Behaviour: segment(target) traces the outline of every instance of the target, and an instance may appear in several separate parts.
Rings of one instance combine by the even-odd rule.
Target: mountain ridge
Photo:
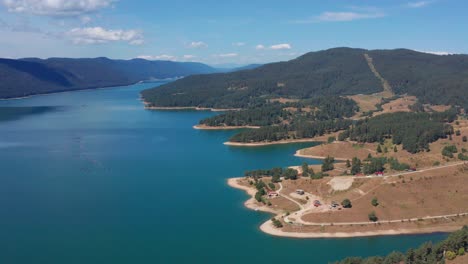
[[[458,105],[468,109],[468,55],[435,55],[406,49],[380,50],[371,50],[340,47],[314,52],[310,52],[289,61],[266,64],[254,69],[230,73],[199,75],[195,75],[152,89],[146,90],[142,92],[144,99],[153,106],[186,106],[224,108],[246,108],[267,102],[269,98],[280,97],[295,99],[302,99],[318,96],[368,94],[377,93],[383,90],[381,81],[374,75],[366,61],[365,54],[369,55],[372,59],[376,69],[388,83],[396,94],[404,94],[415,95],[424,103]]]
[[[177,78],[194,74],[202,74],[219,72],[219,70],[205,64],[193,62],[151,61],[142,59],[120,60],[114,60],[104,57],[96,58],[52,58],[44,59],[36,58],[8,59],[0,58],[0,98],[5,99],[39,94],[68,91],[106,87],[127,85],[147,80]]]

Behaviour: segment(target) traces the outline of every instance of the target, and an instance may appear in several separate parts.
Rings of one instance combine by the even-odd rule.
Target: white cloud
[[[352,12],[325,12],[320,15],[316,17],[312,20],[306,21],[302,21],[302,23],[323,22],[340,22],[358,20],[365,19],[380,18],[385,16],[385,14],[381,12],[366,13]],[[301,23],[301,20],[297,22]]]
[[[148,60],[162,60],[173,61],[177,60],[177,57],[175,56],[164,54],[160,55],[141,55],[136,58],[138,58]]]
[[[448,55],[452,55],[456,53],[454,53],[443,51],[418,51],[421,52],[430,54],[443,56]]]
[[[89,16],[83,16],[79,18],[81,19],[80,20],[82,24],[87,24],[91,22],[92,20],[93,19]]]
[[[229,58],[236,57],[239,55],[236,53],[226,53],[224,54],[219,54],[215,55],[216,57],[225,58]]]
[[[237,42],[235,43],[234,43],[231,45],[239,47],[244,46],[247,44],[244,42]]]
[[[261,44],[260,44],[255,47],[257,50],[261,50],[265,49],[265,46]]]
[[[433,1],[419,1],[417,2],[410,2],[406,5],[409,7],[412,8],[421,8],[426,6],[428,5]]]
[[[189,47],[194,48],[205,48],[209,46],[205,43],[201,41],[193,41],[195,42],[191,42],[189,45]]]
[[[196,58],[196,56],[194,55],[183,55],[183,59],[188,60],[190,60]]]
[[[270,49],[275,50],[279,50],[290,49],[293,47],[289,44],[285,43],[286,44],[278,44],[270,46]]]
[[[115,0],[2,0],[2,4],[6,7],[9,12],[22,13],[28,13],[36,15],[53,16],[76,16],[97,11],[104,8],[110,7]]]
[[[114,30],[108,30],[101,27],[88,27],[86,28],[75,28],[67,32],[66,35],[72,39],[75,44],[98,44],[112,42],[123,41],[128,43],[132,45],[139,45],[144,44],[143,35],[140,31],[136,30],[120,30],[122,29]]]

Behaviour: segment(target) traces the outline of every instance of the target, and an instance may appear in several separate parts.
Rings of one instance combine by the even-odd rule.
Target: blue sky
[[[392,1],[376,0],[370,1],[316,0],[265,1],[261,0],[239,1],[200,0],[196,1],[172,0],[79,0],[0,0],[0,57],[14,58],[27,57],[96,57],[103,56],[119,59],[128,59],[137,57],[183,61],[199,61],[211,64],[238,64],[261,63],[291,59],[307,52],[342,46],[376,49],[408,48],[422,51],[446,53],[468,53],[468,35],[466,29],[468,25],[468,2],[460,0]]]

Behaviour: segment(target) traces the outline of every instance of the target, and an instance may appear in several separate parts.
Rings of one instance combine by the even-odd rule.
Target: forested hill
[[[332,95],[366,93],[372,93],[382,90],[381,85],[370,70],[363,55],[366,50],[343,48],[324,51],[309,53],[291,61],[266,64],[255,69],[221,74],[199,75],[191,76],[163,86],[156,89],[147,90],[142,93],[145,99],[157,106],[196,106],[222,108],[233,108],[253,106],[264,101],[268,97],[308,98],[317,95]]]
[[[32,58],[18,60],[6,59],[0,59],[0,98],[7,98],[54,92],[112,86],[126,85],[149,79],[162,79],[186,76],[193,74],[201,74],[217,72],[219,71],[205,64],[188,62],[158,61],[150,61],[141,59],[123,60],[113,60],[106,58],[91,58],[81,59],[59,58],[52,58],[44,60]]]
[[[375,67],[382,77],[388,81],[397,94],[408,94],[417,96],[424,103],[460,105],[468,109],[468,55],[456,55],[440,56],[402,49],[392,50],[370,50],[346,48],[335,48],[327,50],[309,53],[290,61],[267,64],[255,69],[223,74],[194,75],[154,89],[143,91],[142,96],[149,102],[155,106],[193,106],[223,108],[244,108],[262,104],[269,98],[275,97],[298,98],[306,98],[323,95],[336,95],[367,94],[383,91],[382,85],[380,81],[372,72],[363,54],[368,54],[373,60]]]

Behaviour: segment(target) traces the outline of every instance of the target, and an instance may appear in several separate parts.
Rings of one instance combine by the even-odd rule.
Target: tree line
[[[322,121],[334,119],[338,119],[352,116],[358,110],[358,106],[353,100],[337,96],[332,96],[328,97],[321,97],[311,98],[304,100],[282,104],[277,102],[271,103],[265,103],[265,105],[259,106],[238,111],[232,111],[212,117],[201,120],[200,124],[212,126],[266,126],[282,124],[292,124],[300,122],[306,122],[320,120]]]
[[[422,113],[402,112],[378,115],[379,116],[358,121],[339,135],[337,139],[342,140],[348,139],[360,142],[378,142],[382,143],[387,139],[391,138],[394,144],[402,144],[404,149],[411,153],[415,153],[420,151],[429,150],[429,144],[441,138],[446,138],[453,133],[453,127],[449,123],[454,121],[457,115],[457,111],[452,109],[445,112],[439,113]]]
[[[399,263],[412,264],[420,264],[425,263],[430,264],[445,263],[445,259],[452,260],[460,256],[464,255],[468,247],[468,227],[464,226],[461,230],[454,232],[448,236],[448,238],[436,244],[432,244],[432,242],[425,243],[416,249],[409,249],[406,253],[400,252],[393,252],[388,255],[383,257],[379,256],[374,256],[366,258],[354,257],[349,257],[343,260],[333,263],[336,264],[395,264]]]

